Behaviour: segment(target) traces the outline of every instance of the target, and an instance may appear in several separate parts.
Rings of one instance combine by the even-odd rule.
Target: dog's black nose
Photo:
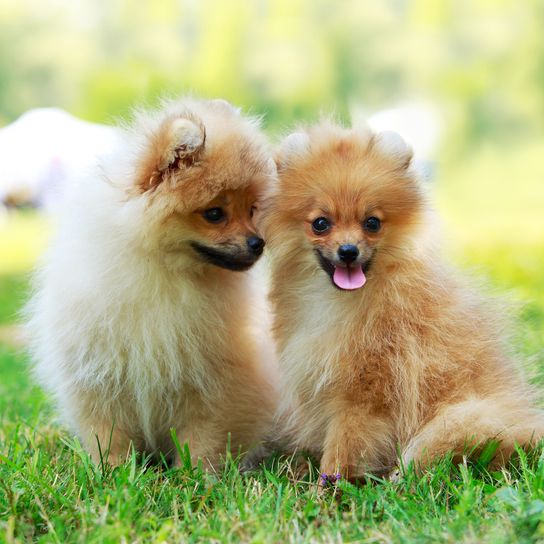
[[[262,253],[265,243],[263,239],[259,237],[255,236],[250,236],[247,240],[248,247],[250,248],[252,252],[258,255]]]
[[[338,249],[338,255],[341,261],[346,262],[344,263],[349,264],[355,261],[359,254],[359,249],[354,245],[350,244],[341,245]]]

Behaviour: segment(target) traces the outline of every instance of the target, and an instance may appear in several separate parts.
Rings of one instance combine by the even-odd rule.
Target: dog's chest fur
[[[149,447],[155,447],[173,427],[182,428],[184,418],[193,417],[195,411],[204,411],[207,402],[216,402],[224,393],[226,368],[232,357],[232,333],[223,316],[224,305],[228,303],[230,292],[225,288],[223,297],[196,289],[181,276],[177,283],[161,283],[157,272],[154,283],[139,281],[121,285],[119,279],[100,278],[100,284],[79,294],[75,290],[68,293],[55,293],[57,304],[51,308],[43,334],[49,329],[52,340],[43,360],[50,360],[49,369],[57,368],[56,376],[50,374],[49,385],[56,391],[61,392],[74,387],[97,403],[89,408],[105,417],[112,413],[140,434]],[[101,297],[89,297],[89,293],[101,293]]]
[[[330,406],[336,395],[339,384],[346,378],[345,355],[360,342],[352,336],[352,321],[355,317],[354,313],[346,310],[333,292],[331,297],[326,294],[332,288],[324,282],[321,290],[314,287],[298,295],[296,302],[291,298],[289,302],[289,311],[277,316],[277,330],[283,397],[279,412],[284,415],[289,434],[293,435],[297,444],[301,447],[323,440],[325,430],[333,412]],[[364,361],[361,355],[358,376],[365,375]],[[277,313],[281,312],[280,302],[277,307]]]
[[[289,312],[278,319],[279,358],[283,383],[281,390],[285,393],[281,408],[287,422],[288,432],[300,448],[323,442],[328,423],[342,404],[354,410],[364,410],[368,417],[393,415],[400,426],[407,429],[413,427],[418,416],[416,402],[420,377],[408,363],[405,354],[408,346],[395,337],[393,317],[391,334],[377,333],[373,328],[374,321],[383,322],[383,317],[375,314],[381,310],[369,309],[363,302],[355,304],[349,293],[337,293],[324,285],[320,290],[302,292],[295,303],[291,297]]]

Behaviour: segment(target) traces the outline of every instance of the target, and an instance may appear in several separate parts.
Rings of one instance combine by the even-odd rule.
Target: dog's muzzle
[[[247,240],[247,249],[243,249],[237,246],[227,249],[219,249],[215,247],[211,247],[197,242],[192,242],[191,246],[203,261],[233,271],[244,271],[249,269],[259,258],[263,251],[265,243],[262,239],[256,236],[250,236]]]

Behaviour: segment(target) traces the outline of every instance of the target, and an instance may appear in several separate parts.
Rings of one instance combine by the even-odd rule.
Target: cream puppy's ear
[[[395,170],[402,170],[407,169],[411,162],[413,156],[413,152],[411,148],[398,133],[390,131],[385,131],[376,134],[371,141],[371,149],[386,159],[392,162]]]
[[[229,102],[223,99],[215,99],[211,101],[212,106],[219,110],[222,110],[230,114],[234,114],[238,116],[241,114],[241,108],[233,105]]]
[[[167,140],[164,151],[161,155],[159,165],[159,170],[173,167],[175,165],[180,166],[180,162],[193,164],[197,157],[204,148],[206,135],[204,125],[200,122],[181,117],[172,121],[168,129]]]
[[[295,132],[285,138],[280,145],[275,157],[275,160],[278,171],[280,171],[288,167],[291,162],[304,156],[310,150],[310,140],[309,135],[305,132]]]
[[[142,155],[142,159],[138,169],[138,185],[143,192],[153,189],[162,182],[169,173],[192,167],[197,163],[205,148],[206,134],[205,128],[200,119],[193,115],[181,115],[167,118],[159,126],[157,130],[151,133],[146,144],[147,148]]]

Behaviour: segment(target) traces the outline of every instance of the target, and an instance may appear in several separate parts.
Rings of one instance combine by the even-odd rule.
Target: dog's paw
[[[192,121],[186,118],[180,117],[171,122],[167,138],[168,142],[167,147],[162,155],[159,167],[160,171],[175,167],[181,162],[187,164],[193,164],[203,147],[205,142],[205,130],[203,125]]]
[[[294,481],[300,481],[306,478],[310,473],[310,467],[308,459],[299,459],[293,469],[292,473]]]

